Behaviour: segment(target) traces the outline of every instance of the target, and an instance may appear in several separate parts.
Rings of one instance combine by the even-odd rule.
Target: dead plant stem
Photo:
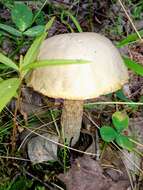
[[[16,102],[14,114],[13,123],[12,138],[12,154],[14,152],[16,147],[16,143],[17,129],[18,125],[17,120],[17,113],[20,106],[20,102],[21,90],[22,81],[21,80],[20,85],[17,101]]]
[[[123,10],[131,24],[137,35],[142,42],[143,40],[135,25],[133,21],[127,11],[121,0],[118,0],[118,1],[120,4]]]

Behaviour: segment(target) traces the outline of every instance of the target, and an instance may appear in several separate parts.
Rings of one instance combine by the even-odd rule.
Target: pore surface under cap
[[[55,98],[60,98],[77,100],[81,100],[98,97],[98,96],[112,92],[113,92],[121,88],[128,80],[128,75],[127,70],[120,55],[118,51],[112,43],[112,42],[105,37],[101,35],[96,33],[85,32],[83,33],[74,33],[62,34],[49,38],[43,42],[40,51],[38,58],[39,60],[52,59],[79,59],[92,61],[87,64],[68,65],[52,66],[42,67],[34,70],[31,75],[29,79],[28,86],[33,87],[37,91],[47,96]]]

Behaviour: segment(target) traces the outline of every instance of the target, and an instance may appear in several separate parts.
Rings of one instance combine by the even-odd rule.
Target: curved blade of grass
[[[51,18],[48,22],[45,27],[45,31],[48,31],[52,26],[54,22],[55,18],[55,16]]]
[[[73,33],[74,33],[74,31],[70,24],[65,20],[64,19],[64,10],[61,14],[61,18],[60,16],[61,20],[61,22],[67,26],[68,29],[69,27],[70,32]]]
[[[120,48],[125,46],[129,44],[138,41],[136,40],[140,40],[137,34],[138,33],[133,33],[129,35],[124,39],[117,43],[117,47]],[[140,30],[139,33],[142,38],[143,36],[143,30]]]
[[[17,65],[10,59],[1,53],[0,54],[0,62],[9,67],[13,68],[13,69],[18,71],[19,69]]]
[[[14,95],[15,97],[15,95],[20,83],[20,80],[17,78],[12,78],[5,80],[0,83],[0,113],[2,110],[7,104],[11,99]]]
[[[36,68],[48,66],[59,65],[59,66],[62,65],[77,64],[85,64],[91,62],[87,60],[78,60],[66,59],[68,60],[64,59],[51,59],[53,60],[49,60],[37,61],[35,62],[25,66],[24,68],[23,66],[23,70],[27,70]]]
[[[64,14],[70,17],[70,18],[76,27],[78,31],[79,32],[83,32],[83,31],[79,23],[75,17],[68,11],[63,11],[61,15],[61,21],[69,27],[72,32],[73,32],[73,30],[69,24],[68,22],[64,21],[64,17],[63,19],[64,15]]]
[[[43,2],[41,7],[36,14],[33,19],[32,24],[34,23],[39,15],[46,4],[48,0],[45,0],[44,4]]]
[[[123,57],[124,61],[124,62],[128,68],[135,72],[136,73],[142,76],[143,76],[143,66],[136,62],[127,57]]]
[[[1,29],[17,37],[21,37],[22,35],[22,33],[16,29],[10,26],[4,24],[0,24],[0,29]]]

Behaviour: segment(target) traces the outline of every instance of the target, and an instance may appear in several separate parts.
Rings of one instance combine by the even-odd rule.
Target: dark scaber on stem
[[[65,100],[63,106],[62,114],[61,119],[61,125],[63,130],[62,135],[67,141],[67,143],[70,143],[71,141],[71,145],[73,145],[77,142],[80,135],[81,126],[83,113],[83,100]]]

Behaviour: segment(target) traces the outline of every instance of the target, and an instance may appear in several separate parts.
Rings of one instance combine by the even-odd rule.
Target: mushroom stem
[[[62,137],[66,138],[67,142],[67,143],[71,143],[71,145],[74,145],[77,141],[79,137],[80,133],[81,125],[82,121],[83,109],[83,100],[64,100],[64,103],[62,113],[61,120],[61,124],[63,131]]]

